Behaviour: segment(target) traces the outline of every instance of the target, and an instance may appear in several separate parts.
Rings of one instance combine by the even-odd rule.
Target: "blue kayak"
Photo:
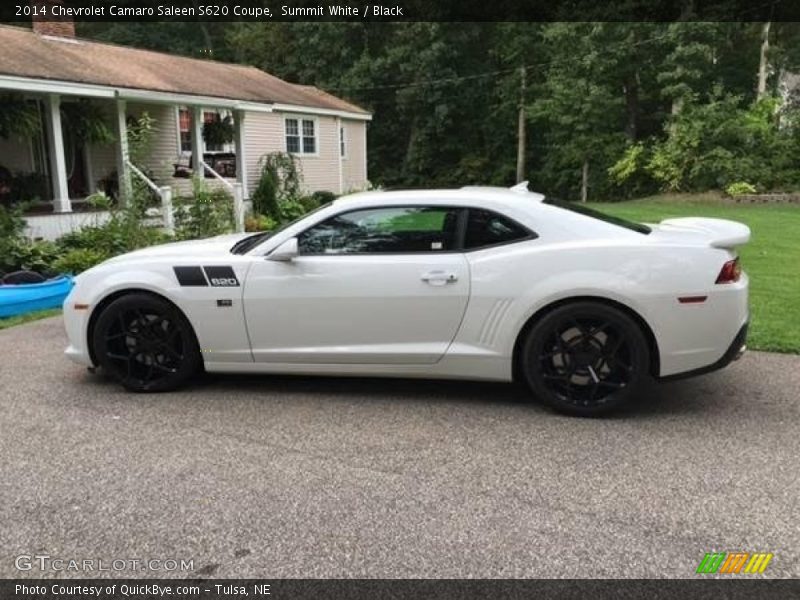
[[[72,276],[60,276],[41,283],[12,285],[0,285],[0,318],[10,317],[35,311],[54,308],[60,308],[74,284]]]

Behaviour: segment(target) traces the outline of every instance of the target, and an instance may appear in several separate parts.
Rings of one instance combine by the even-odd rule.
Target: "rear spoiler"
[[[675,227],[684,230],[690,230],[705,237],[711,247],[729,249],[744,245],[749,242],[751,235],[749,227],[741,223],[724,219],[688,217],[690,218],[680,218],[668,219],[661,221],[660,226]]]

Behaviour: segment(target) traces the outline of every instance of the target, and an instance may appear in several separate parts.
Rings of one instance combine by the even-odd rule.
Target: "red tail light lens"
[[[726,262],[723,266],[716,280],[716,284],[723,284],[736,282],[740,279],[741,269],[738,256],[737,258]]]

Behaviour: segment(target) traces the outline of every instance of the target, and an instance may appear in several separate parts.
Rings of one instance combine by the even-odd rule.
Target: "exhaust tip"
[[[733,360],[739,360],[745,353],[747,349],[747,348],[746,344],[742,344],[735,355]]]

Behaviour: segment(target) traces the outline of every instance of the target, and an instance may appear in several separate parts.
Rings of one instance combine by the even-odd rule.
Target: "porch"
[[[114,90],[98,89],[87,94],[87,86],[81,86],[79,93],[56,89],[58,84],[43,84],[44,89],[30,89],[30,85],[0,89],[0,110],[12,103],[18,111],[22,103],[27,110],[22,112],[29,120],[27,132],[23,126],[19,132],[0,130],[0,202],[7,205],[26,202],[29,237],[53,239],[76,228],[108,218],[84,200],[100,191],[124,205],[131,197],[133,181],[140,180],[152,190],[162,225],[169,232],[172,228],[172,201],[174,197],[191,195],[194,178],[202,177],[209,187],[223,187],[233,196],[237,230],[243,230],[244,204],[247,194],[247,164],[245,159],[244,126],[245,113],[224,100],[191,97],[169,98],[159,94],[133,91],[126,97]],[[143,145],[138,125],[146,114],[150,124],[149,140]],[[201,156],[198,168],[193,159]]]

